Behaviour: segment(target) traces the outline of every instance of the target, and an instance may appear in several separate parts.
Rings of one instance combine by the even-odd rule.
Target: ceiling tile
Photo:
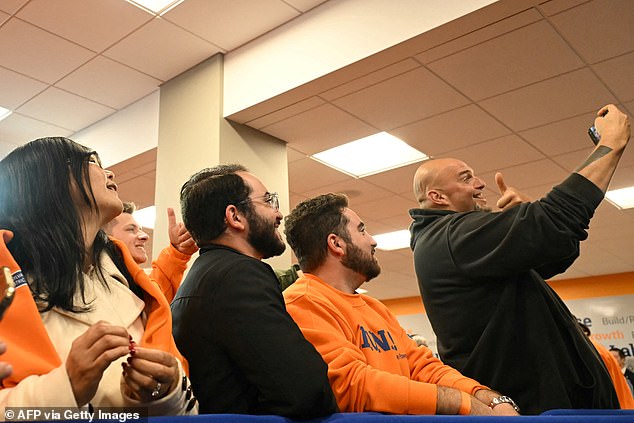
[[[592,143],[587,134],[588,127],[592,125],[596,116],[596,112],[591,112],[575,117],[521,132],[520,136],[526,140],[539,150],[548,155],[557,155],[568,152],[576,151],[583,148],[588,148],[592,147]]]
[[[514,15],[468,33],[464,35],[432,48],[414,56],[420,62],[426,64],[460,51],[500,36],[511,31],[542,19],[544,17],[533,8],[532,8]]]
[[[412,195],[408,200],[400,196],[394,196],[390,201],[378,200],[357,204],[354,209],[359,216],[364,220],[380,221],[380,220],[398,215],[400,216],[407,217],[408,210],[418,206]]]
[[[413,178],[416,171],[421,164],[420,162],[409,165],[365,177],[364,180],[374,185],[379,186],[393,193],[400,194],[412,195],[413,190],[412,186],[413,182]]]
[[[352,80],[350,82],[340,85],[335,88],[326,91],[320,94],[321,97],[329,101],[352,93],[394,77],[421,66],[414,59],[407,59],[387,66],[379,70]]]
[[[287,161],[290,163],[307,157],[306,154],[300,152],[291,148],[287,146]]]
[[[258,118],[245,123],[254,128],[259,129],[304,112],[325,104],[325,101],[315,96],[312,96],[307,99],[291,104],[291,105],[264,115]]]
[[[426,69],[419,68],[336,100],[332,102],[370,124],[384,130],[390,130],[418,120],[450,110],[467,104],[468,100]]]
[[[519,165],[500,170],[501,169],[495,169],[501,171],[507,186],[512,186],[522,191],[543,185],[554,185],[560,183],[570,174],[548,159],[538,161]],[[493,173],[487,176],[487,180],[493,181]],[[492,183],[488,186],[496,191],[497,187]],[[474,168],[477,176],[478,169]]]
[[[634,9],[630,0],[592,0],[549,18],[559,32],[588,63],[595,63],[633,50]]]
[[[630,272],[634,270],[634,265],[629,264],[614,255],[609,253],[606,251],[596,247],[592,247],[590,243],[585,242],[581,244],[581,252],[580,257],[575,261],[574,268],[584,272],[590,275],[599,275],[626,272]]]
[[[166,81],[206,59],[219,52],[218,48],[175,25],[160,18],[156,18],[104,52],[104,55],[161,80]]]
[[[44,82],[53,83],[94,56],[93,52],[33,26],[18,19],[13,18],[0,28],[0,62],[2,66]]]
[[[547,22],[541,21],[501,36],[430,64],[427,66],[444,80],[473,100],[483,99],[539,81],[583,66],[583,62],[558,35]]]
[[[391,197],[393,194],[386,190],[359,179],[350,178],[350,179],[321,187],[314,190],[305,191],[301,193],[309,198],[328,193],[341,193],[347,195],[349,200],[350,208],[354,209],[359,204],[384,198]]]
[[[299,194],[341,181],[352,179],[351,177],[313,160],[306,158],[288,164],[289,184],[289,189],[292,193]]]
[[[547,16],[551,16],[576,6],[580,4],[589,1],[587,0],[551,0],[538,5],[539,9]]]
[[[485,100],[480,102],[481,106],[514,130],[518,131],[542,125],[596,110],[599,106],[617,101],[589,69],[582,69]]]
[[[10,152],[14,150],[18,145],[11,143],[0,141],[0,160],[7,156]],[[0,138],[2,138],[2,128],[0,125]]]
[[[0,101],[0,106],[13,110],[37,94],[43,91],[47,86],[46,84],[4,68],[0,67],[0,93],[2,93],[2,98]]]
[[[378,131],[347,113],[329,104],[326,104],[288,118],[265,127],[260,130],[283,140],[290,141],[289,146],[305,154],[313,154],[350,141],[373,134]]]
[[[160,81],[114,61],[99,55],[54,85],[58,87],[108,106],[119,109],[124,107],[158,89]]]
[[[53,87],[51,87],[19,108],[17,111],[27,116],[77,131],[101,119],[114,112],[116,110]]]
[[[631,76],[634,75],[634,53],[630,53],[592,66],[599,77],[606,85],[617,96],[621,102],[634,100],[634,78]],[[634,30],[632,36],[634,39]]]
[[[487,113],[475,105],[468,106],[457,109],[398,128],[389,132],[427,155],[433,156],[458,149],[489,139],[497,138],[510,133],[510,130],[506,128]]]
[[[259,0],[255,2],[250,0],[187,0],[165,14],[163,18],[176,24],[205,39],[226,51],[232,50],[292,19],[301,13],[281,0]]]
[[[155,204],[155,181],[150,178],[140,176],[125,182],[121,182],[115,178],[115,181],[118,186],[118,194],[122,201],[130,201],[135,203],[139,209]]]
[[[511,135],[477,144],[442,155],[440,156],[444,157],[450,156],[462,160],[475,170],[476,173],[482,173],[494,170],[497,171],[524,163],[531,162],[545,158],[545,156],[527,143],[515,135]]]
[[[593,150],[592,145],[579,150],[551,157],[553,161],[569,171],[572,171],[582,164],[587,158]],[[621,157],[618,167],[625,167],[634,166],[634,148],[628,147]]]
[[[302,12],[305,12],[327,1],[328,0],[285,0],[285,2]]]
[[[121,39],[146,22],[152,19],[152,15],[125,1],[77,0],[51,1],[47,0],[31,0],[16,16],[37,26],[99,53]]]
[[[25,4],[31,0],[2,0],[0,3],[0,10],[1,10],[10,14],[14,14],[21,7]]]
[[[610,239],[615,239],[621,236],[628,236],[634,229],[634,218],[624,213],[607,200],[604,200],[597,209],[595,215],[591,221],[590,226],[590,230],[593,239],[601,240]],[[614,226],[619,226],[621,229],[621,235],[615,235]]]
[[[55,126],[51,124],[34,119],[15,113],[0,122],[0,141],[21,145],[32,140],[43,137],[56,136],[62,136],[66,137],[72,134],[72,130]]]
[[[609,189],[616,189],[634,186],[634,166],[623,166],[619,165],[616,170],[613,176],[610,184]]]

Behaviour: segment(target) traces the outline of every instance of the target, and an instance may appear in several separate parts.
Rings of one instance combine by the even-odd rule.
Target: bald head
[[[473,171],[468,165],[458,159],[450,158],[425,160],[418,168],[414,177],[413,187],[415,196],[421,208],[451,210],[460,212],[486,208],[486,200],[483,195],[483,190],[486,185],[482,180],[474,176]]]
[[[434,187],[440,172],[447,167],[457,164],[465,164],[458,160],[450,158],[441,158],[437,159],[430,159],[425,161],[420,165],[415,174],[413,184],[414,194],[416,199],[421,207],[426,208],[428,205],[427,194],[429,190]]]

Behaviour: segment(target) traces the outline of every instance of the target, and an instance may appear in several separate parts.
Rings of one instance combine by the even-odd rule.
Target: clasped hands
[[[178,385],[180,372],[176,358],[172,354],[163,351],[139,347],[132,339],[125,328],[100,321],[92,326],[85,332],[73,341],[71,348],[66,361],[66,369],[77,404],[82,406],[90,402],[96,393],[104,372],[112,363],[129,354],[127,361],[122,363],[123,370],[120,385],[123,394],[132,399],[143,402],[150,402],[164,397]]]

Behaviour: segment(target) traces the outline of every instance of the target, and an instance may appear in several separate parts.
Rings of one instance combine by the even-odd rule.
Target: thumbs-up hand
[[[529,197],[521,193],[512,187],[508,187],[504,181],[502,173],[498,172],[495,175],[495,181],[500,191],[501,196],[497,203],[497,207],[503,210],[513,207],[523,202],[528,202],[532,201]]]

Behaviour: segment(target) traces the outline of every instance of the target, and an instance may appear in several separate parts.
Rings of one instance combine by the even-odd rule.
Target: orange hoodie
[[[0,230],[0,266],[5,266],[9,268],[18,286],[15,292],[13,302],[0,323],[0,338],[9,346],[6,353],[0,356],[0,360],[10,363],[13,367],[13,373],[2,381],[2,388],[14,387],[23,379],[31,375],[43,375],[60,366],[62,362],[47,333],[30,290],[23,277],[19,266],[10,253],[6,245],[13,237],[12,231]],[[179,359],[187,372],[187,363],[178,351],[172,336],[172,325],[169,304],[157,283],[150,279],[147,275],[134,261],[124,244],[117,240],[111,239],[123,254],[125,265],[137,284],[145,291],[145,308],[147,319],[143,336],[140,342],[141,346],[169,352]]]
[[[418,346],[409,338],[392,313],[379,301],[368,296],[341,292],[312,274],[305,275],[283,292],[288,311],[300,328],[307,340],[313,344],[328,365],[328,376],[341,412],[354,412],[373,411],[398,414],[436,414],[437,385],[448,386],[473,395],[479,389],[489,389],[436,359],[428,348]]]

